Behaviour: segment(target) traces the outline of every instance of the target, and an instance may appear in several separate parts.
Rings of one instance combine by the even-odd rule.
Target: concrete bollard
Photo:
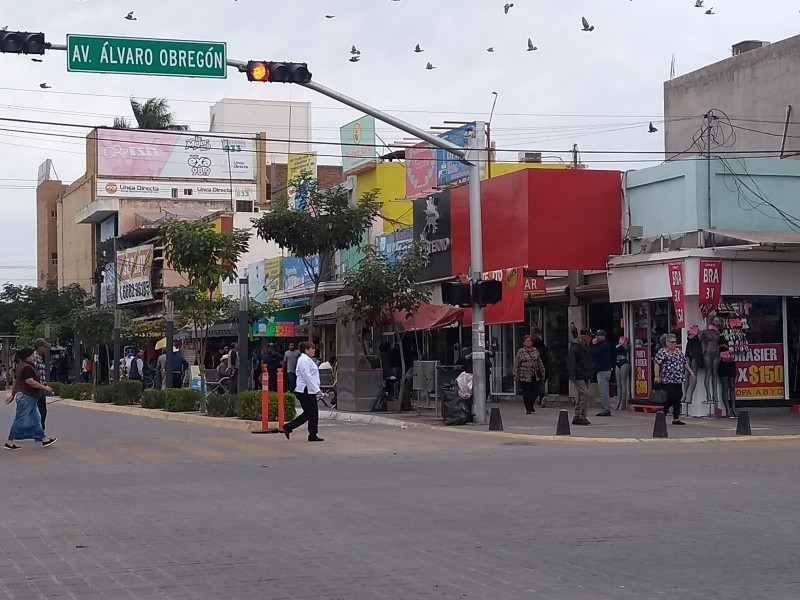
[[[668,433],[665,413],[662,411],[658,411],[656,414],[653,433],[653,438],[668,438]]]
[[[737,424],[736,435],[751,435],[751,427],[749,415],[749,410],[740,410],[738,419]]]
[[[489,431],[503,431],[504,429],[501,416],[499,407],[492,407],[490,414],[489,427]]]
[[[569,415],[569,411],[565,409],[561,409],[559,412],[556,433],[557,436],[561,436],[565,435],[567,436],[571,435],[570,426]]]

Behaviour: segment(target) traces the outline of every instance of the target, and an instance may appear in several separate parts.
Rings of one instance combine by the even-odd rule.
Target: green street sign
[[[136,38],[67,34],[68,71],[73,72],[150,75],[209,78],[227,78],[227,50],[225,42],[213,42]]]

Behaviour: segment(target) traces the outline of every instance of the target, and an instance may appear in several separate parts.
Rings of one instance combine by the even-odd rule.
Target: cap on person
[[[22,348],[17,351],[16,356],[18,360],[23,361],[30,357],[30,356],[34,354],[34,348]]]
[[[601,337],[605,337],[607,336],[607,332],[606,331],[602,329],[598,329],[596,333],[596,336]]]
[[[593,335],[591,329],[587,328],[584,328],[579,331],[580,335],[584,335],[591,336]]]

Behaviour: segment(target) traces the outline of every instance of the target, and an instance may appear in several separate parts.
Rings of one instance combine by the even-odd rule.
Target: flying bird
[[[528,38],[527,51],[533,51],[538,50],[538,46],[537,48],[533,43],[531,38]]]
[[[435,66],[430,62],[428,62],[426,66],[427,71],[428,70],[432,70],[438,68]]]
[[[697,8],[702,8],[704,0],[696,0],[694,6]]]
[[[326,14],[325,17],[327,19],[331,19],[335,18],[335,15]]]
[[[513,3],[507,3],[503,5],[504,10],[504,14],[508,14],[510,9],[515,6],[514,5]]]
[[[134,16],[134,11],[130,11],[124,18],[127,20],[132,21],[139,20],[135,17]]]
[[[658,130],[653,124],[651,121],[649,124],[648,132],[651,133],[656,133]]]
[[[416,44],[414,51],[416,53],[420,53],[425,51],[425,50],[421,48],[420,44]]]
[[[716,14],[713,11],[713,7],[710,8],[705,11],[706,16],[707,15],[712,15]]]
[[[39,86],[40,88],[45,89],[51,89],[51,85],[50,87],[47,83],[40,83]]]
[[[361,55],[361,51],[357,49],[358,48],[354,45],[351,47],[350,54],[354,56],[358,55],[360,56]]]
[[[35,58],[31,58],[31,61],[33,62],[40,63],[44,61],[41,59]]]
[[[588,20],[584,17],[582,17],[582,31],[589,32],[593,31],[595,28],[594,26],[589,24]]]
[[[358,55],[354,55],[349,58],[349,62],[355,63],[360,61],[360,56]]]
[[[495,47],[490,47],[485,50],[488,52],[493,53],[495,51],[494,48]]]

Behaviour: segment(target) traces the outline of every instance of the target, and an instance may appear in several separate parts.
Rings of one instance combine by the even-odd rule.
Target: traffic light
[[[306,84],[311,81],[312,75],[308,68],[307,63],[281,62],[271,61],[249,61],[246,68],[246,73],[249,81],[261,82]]]
[[[485,306],[498,303],[502,300],[502,282],[495,280],[480,280],[475,285],[475,290],[474,294],[476,303],[481,306]]]
[[[441,284],[442,298],[443,302],[448,305],[459,306],[469,306],[471,301],[470,288],[470,282],[448,281]]]
[[[37,33],[14,31],[0,31],[0,53],[34,54],[41,55],[45,54],[46,45],[44,33]]]

